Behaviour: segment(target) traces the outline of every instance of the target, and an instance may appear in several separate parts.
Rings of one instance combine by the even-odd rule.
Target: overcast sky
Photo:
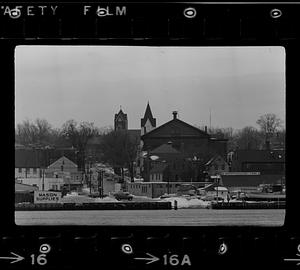
[[[265,113],[274,113],[283,120],[285,119],[285,50],[281,47],[171,47],[145,47],[105,46],[101,47],[91,46],[17,46],[15,56],[16,81],[15,88],[15,112],[16,124],[26,119],[33,121],[37,118],[47,119],[53,127],[60,128],[64,122],[70,119],[92,122],[98,127],[113,126],[114,116],[121,107],[128,117],[128,125],[130,129],[140,128],[140,119],[143,117],[148,100],[158,126],[172,119],[172,111],[176,110],[180,119],[190,124],[199,126],[210,125],[210,111],[211,113],[211,127],[231,127],[238,129],[247,126],[257,127],[256,120]]]

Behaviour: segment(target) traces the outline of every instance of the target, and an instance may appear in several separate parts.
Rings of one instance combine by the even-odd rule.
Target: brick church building
[[[141,120],[141,144],[143,156],[141,162],[141,169],[142,175],[145,181],[152,181],[156,179],[167,181],[203,181],[205,176],[204,172],[205,166],[209,160],[216,156],[220,156],[226,160],[227,148],[227,139],[218,139],[214,138],[205,131],[199,129],[179,119],[175,110],[171,120],[156,128],[156,120],[152,114],[149,103],[148,102],[144,117]]]

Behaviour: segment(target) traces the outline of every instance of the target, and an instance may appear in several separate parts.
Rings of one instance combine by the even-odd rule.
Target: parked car
[[[132,196],[129,192],[125,192],[119,191],[121,192],[114,193],[113,195],[118,201],[122,200],[126,200],[131,201],[133,198],[133,194]]]

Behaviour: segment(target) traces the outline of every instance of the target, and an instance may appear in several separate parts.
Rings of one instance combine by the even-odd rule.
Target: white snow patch
[[[99,203],[104,202],[118,202],[118,200],[117,200],[113,197],[106,197],[102,198],[95,198],[94,201],[95,202]]]
[[[174,207],[175,203],[176,200],[177,202],[177,207],[180,208],[206,208],[210,207],[211,203],[211,202],[204,201],[197,198],[189,197],[171,197],[169,198],[161,199],[161,201],[168,201],[172,203],[172,207]]]
[[[94,200],[95,199],[86,196],[78,195],[67,194],[67,195],[63,197],[61,201],[64,203],[84,203],[93,202]]]

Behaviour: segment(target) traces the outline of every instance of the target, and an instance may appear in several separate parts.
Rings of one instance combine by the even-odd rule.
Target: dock
[[[286,205],[285,201],[274,201],[268,202],[264,201],[257,201],[253,202],[246,201],[242,202],[212,202],[211,207],[213,209],[285,209]]]
[[[112,202],[90,203],[47,203],[39,204],[29,203],[15,204],[15,211],[55,211],[62,210],[66,211],[75,210],[156,210],[168,210],[172,209],[171,202],[129,202]]]

